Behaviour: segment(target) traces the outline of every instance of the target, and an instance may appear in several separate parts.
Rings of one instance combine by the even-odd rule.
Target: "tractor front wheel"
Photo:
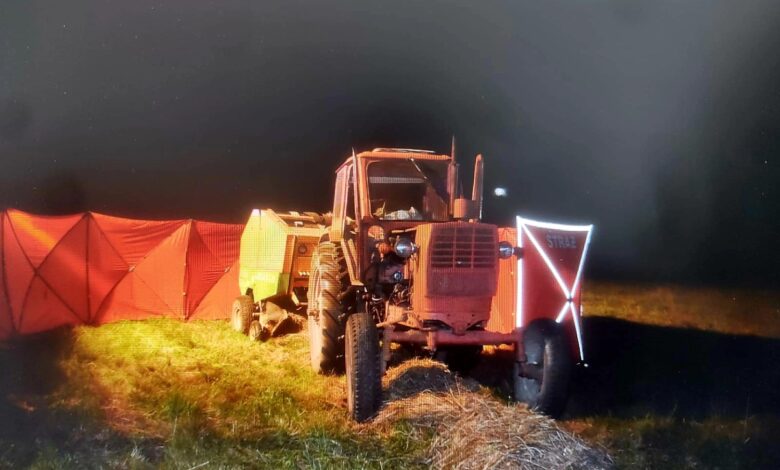
[[[572,367],[572,361],[568,343],[561,327],[557,323],[550,321],[533,322],[526,330],[523,339],[527,361],[522,363],[516,362],[513,368],[514,399],[528,404],[529,408],[552,417],[558,417],[563,413],[568,397],[568,389]]]
[[[231,312],[231,325],[234,330],[243,334],[248,334],[254,311],[254,303],[252,297],[248,295],[241,295],[234,300]]]
[[[345,351],[348,411],[351,417],[358,422],[362,422],[372,417],[378,409],[381,403],[380,351],[377,329],[373,319],[368,313],[361,312],[349,315],[346,326]]]

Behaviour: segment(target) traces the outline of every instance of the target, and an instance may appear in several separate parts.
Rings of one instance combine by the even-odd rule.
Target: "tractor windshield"
[[[368,165],[368,185],[372,216],[382,220],[448,221],[447,162],[409,159],[407,160],[388,160],[374,161]]]

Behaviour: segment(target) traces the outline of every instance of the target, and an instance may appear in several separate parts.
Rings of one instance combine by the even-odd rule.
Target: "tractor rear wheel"
[[[513,379],[514,396],[516,400],[527,403],[530,409],[552,417],[558,417],[563,413],[568,397],[568,389],[572,367],[572,361],[567,339],[560,325],[552,321],[543,321],[533,323],[525,330],[523,341],[527,362],[522,363],[516,362],[513,368]]]
[[[312,368],[319,373],[336,373],[344,370],[344,307],[339,297],[347,286],[347,280],[346,265],[337,245],[329,241],[325,241],[320,243],[312,257],[312,274],[309,281],[309,301],[308,324],[310,343],[310,351]]]
[[[254,303],[252,297],[248,295],[241,295],[234,300],[231,312],[231,325],[234,330],[243,334],[248,334],[254,311]]]
[[[381,403],[380,351],[377,329],[372,317],[367,312],[358,312],[349,316],[346,327],[345,352],[346,359],[347,393],[348,410],[351,417],[358,422],[362,422],[372,417],[378,409]]]

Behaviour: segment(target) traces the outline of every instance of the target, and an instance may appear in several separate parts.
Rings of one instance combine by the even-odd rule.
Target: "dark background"
[[[123,216],[244,221],[252,207],[326,211],[332,198],[333,170],[350,152],[384,145],[448,150],[454,133],[467,179],[477,151],[486,156],[486,220],[509,225],[514,213],[566,222],[593,222],[597,226],[590,265],[591,275],[603,278],[777,286],[780,263],[780,194],[780,1],[630,1],[387,2],[382,6],[363,2],[151,1],[5,1],[0,2],[0,206],[50,214],[92,210]],[[500,199],[490,195],[496,185],[508,188],[508,197]]]

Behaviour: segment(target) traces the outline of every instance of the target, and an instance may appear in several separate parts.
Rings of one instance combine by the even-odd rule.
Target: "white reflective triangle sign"
[[[566,225],[533,220],[517,216],[517,242],[519,247],[523,248],[525,234],[534,248],[538,252],[544,263],[560,288],[563,298],[563,303],[555,320],[558,324],[563,322],[567,315],[571,313],[578,341],[580,359],[584,361],[584,356],[580,318],[581,314],[574,302],[574,296],[578,289],[592,232],[593,225]],[[579,262],[575,278],[571,286],[568,286],[542,245],[538,241],[529,227],[574,232],[587,232],[585,242]],[[523,296],[523,258],[518,258],[517,304],[516,327],[524,327]]]

